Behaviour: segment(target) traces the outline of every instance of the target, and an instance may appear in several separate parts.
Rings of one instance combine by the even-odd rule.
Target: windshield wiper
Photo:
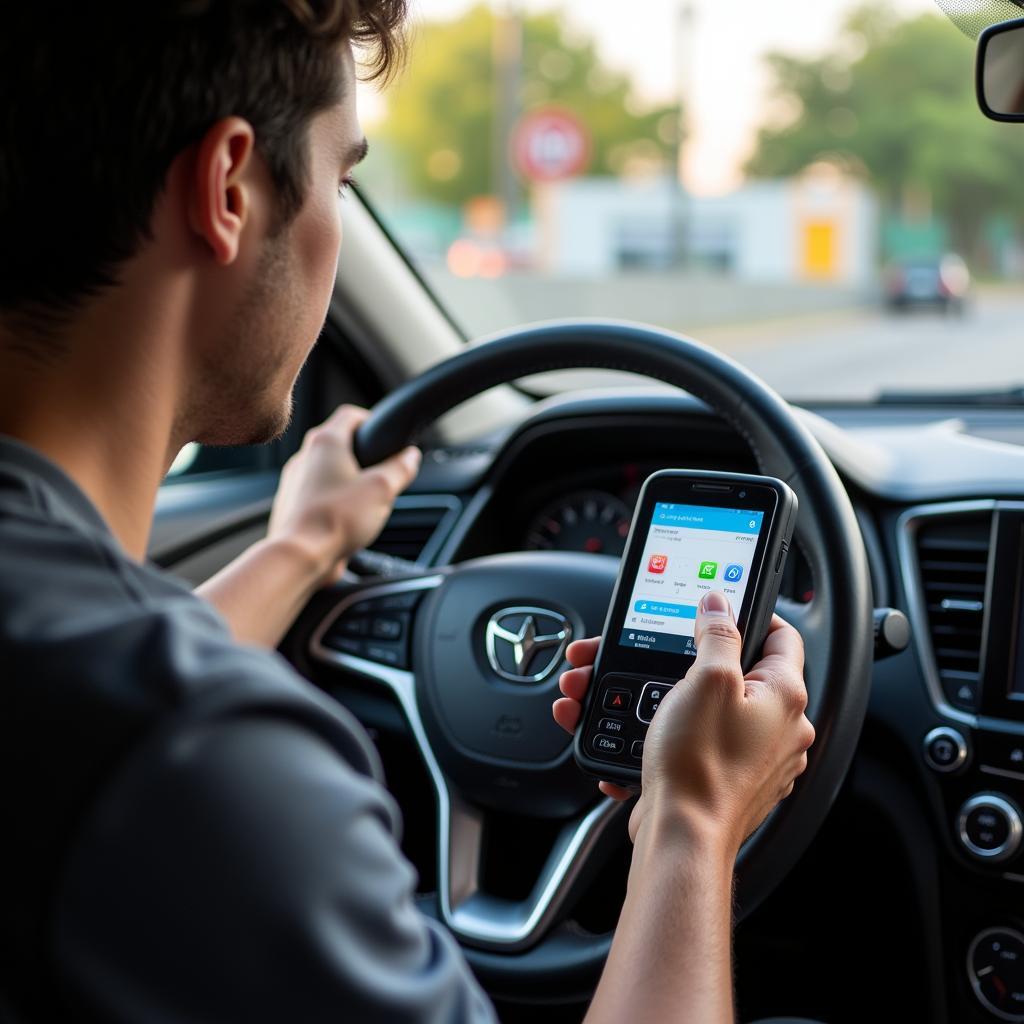
[[[885,390],[881,391],[875,401],[880,405],[923,405],[1005,407],[1024,407],[1024,385],[1017,385],[1004,389],[981,390],[960,392],[952,391],[933,392]]]

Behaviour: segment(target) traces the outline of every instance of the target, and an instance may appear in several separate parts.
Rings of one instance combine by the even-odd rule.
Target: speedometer
[[[603,491],[582,491],[565,497],[544,508],[530,524],[524,546],[530,550],[556,550],[579,551],[621,556],[630,525],[631,513],[625,503],[613,495]]]

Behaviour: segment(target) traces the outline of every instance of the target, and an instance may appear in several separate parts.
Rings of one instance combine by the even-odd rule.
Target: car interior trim
[[[942,689],[930,637],[930,631],[920,576],[920,567],[915,544],[918,530],[923,523],[942,517],[953,517],[976,512],[993,512],[998,504],[994,499],[952,502],[913,506],[902,513],[897,524],[897,538],[899,562],[907,608],[918,656],[929,697],[935,709],[941,716],[974,728],[978,728],[979,716],[952,706],[946,699]]]

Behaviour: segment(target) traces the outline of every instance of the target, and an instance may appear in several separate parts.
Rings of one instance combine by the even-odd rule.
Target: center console
[[[922,506],[901,516],[899,536],[907,602],[925,682],[934,707],[935,721],[920,738],[920,754],[934,782],[945,845],[953,856],[956,881],[943,896],[947,951],[973,1020],[1024,1021],[1024,593],[1024,503],[985,501]]]

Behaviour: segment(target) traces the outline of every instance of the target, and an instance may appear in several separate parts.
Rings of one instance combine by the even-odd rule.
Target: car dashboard
[[[1024,1019],[1024,654],[1018,639],[1024,627],[1024,410],[1005,408],[835,405],[797,410],[836,466],[854,507],[868,556],[875,606],[899,609],[909,617],[913,636],[905,651],[875,662],[868,711],[856,756],[824,826],[789,876],[736,930],[736,986],[739,1020],[784,1014],[836,1022],[884,1019],[956,1024]],[[596,559],[619,555],[640,486],[648,474],[662,467],[757,472],[749,445],[708,407],[683,394],[642,388],[574,393],[539,401],[522,421],[466,445],[426,445],[422,470],[374,547],[379,557],[424,569],[522,549],[588,552]],[[420,875],[419,896],[429,909],[438,872],[433,793],[399,706],[376,690],[287,646],[281,649],[305,675],[348,707],[371,730],[405,821],[403,848]],[[533,883],[539,852],[550,847],[552,825],[524,814],[505,818],[493,836],[489,884],[513,897]],[[573,926],[601,934],[614,927],[630,865],[625,841],[588,882]],[[808,566],[795,548],[782,589],[790,600],[807,601],[815,588]],[[491,990],[500,1005],[522,995]],[[577,1020],[567,1008],[548,1019]]]
[[[869,711],[857,757],[825,827],[800,864],[770,900],[740,925],[737,935],[737,995],[742,1014],[797,1011],[828,1020],[858,1020],[886,994],[884,1012],[890,1019],[965,1022],[1024,1018],[1024,869],[1024,654],[1017,642],[1024,613],[1019,597],[1024,548],[1024,415],[1014,410],[849,407],[803,410],[804,419],[832,459],[850,494],[868,551],[876,607],[893,606],[909,616],[914,637],[908,649],[875,665]],[[470,446],[430,448],[414,492],[400,502],[396,516],[422,510],[430,494],[458,505],[430,541],[436,565],[514,550],[566,550],[620,556],[639,487],[650,472],[667,467],[757,472],[748,446],[706,407],[692,398],[640,391],[566,395],[542,402],[525,422]],[[621,862],[595,887],[595,928],[610,924],[624,868]],[[799,553],[788,564],[783,593],[797,601],[810,599],[815,583]],[[849,991],[853,975],[867,974],[866,990]],[[410,849],[427,872],[430,854]]]

